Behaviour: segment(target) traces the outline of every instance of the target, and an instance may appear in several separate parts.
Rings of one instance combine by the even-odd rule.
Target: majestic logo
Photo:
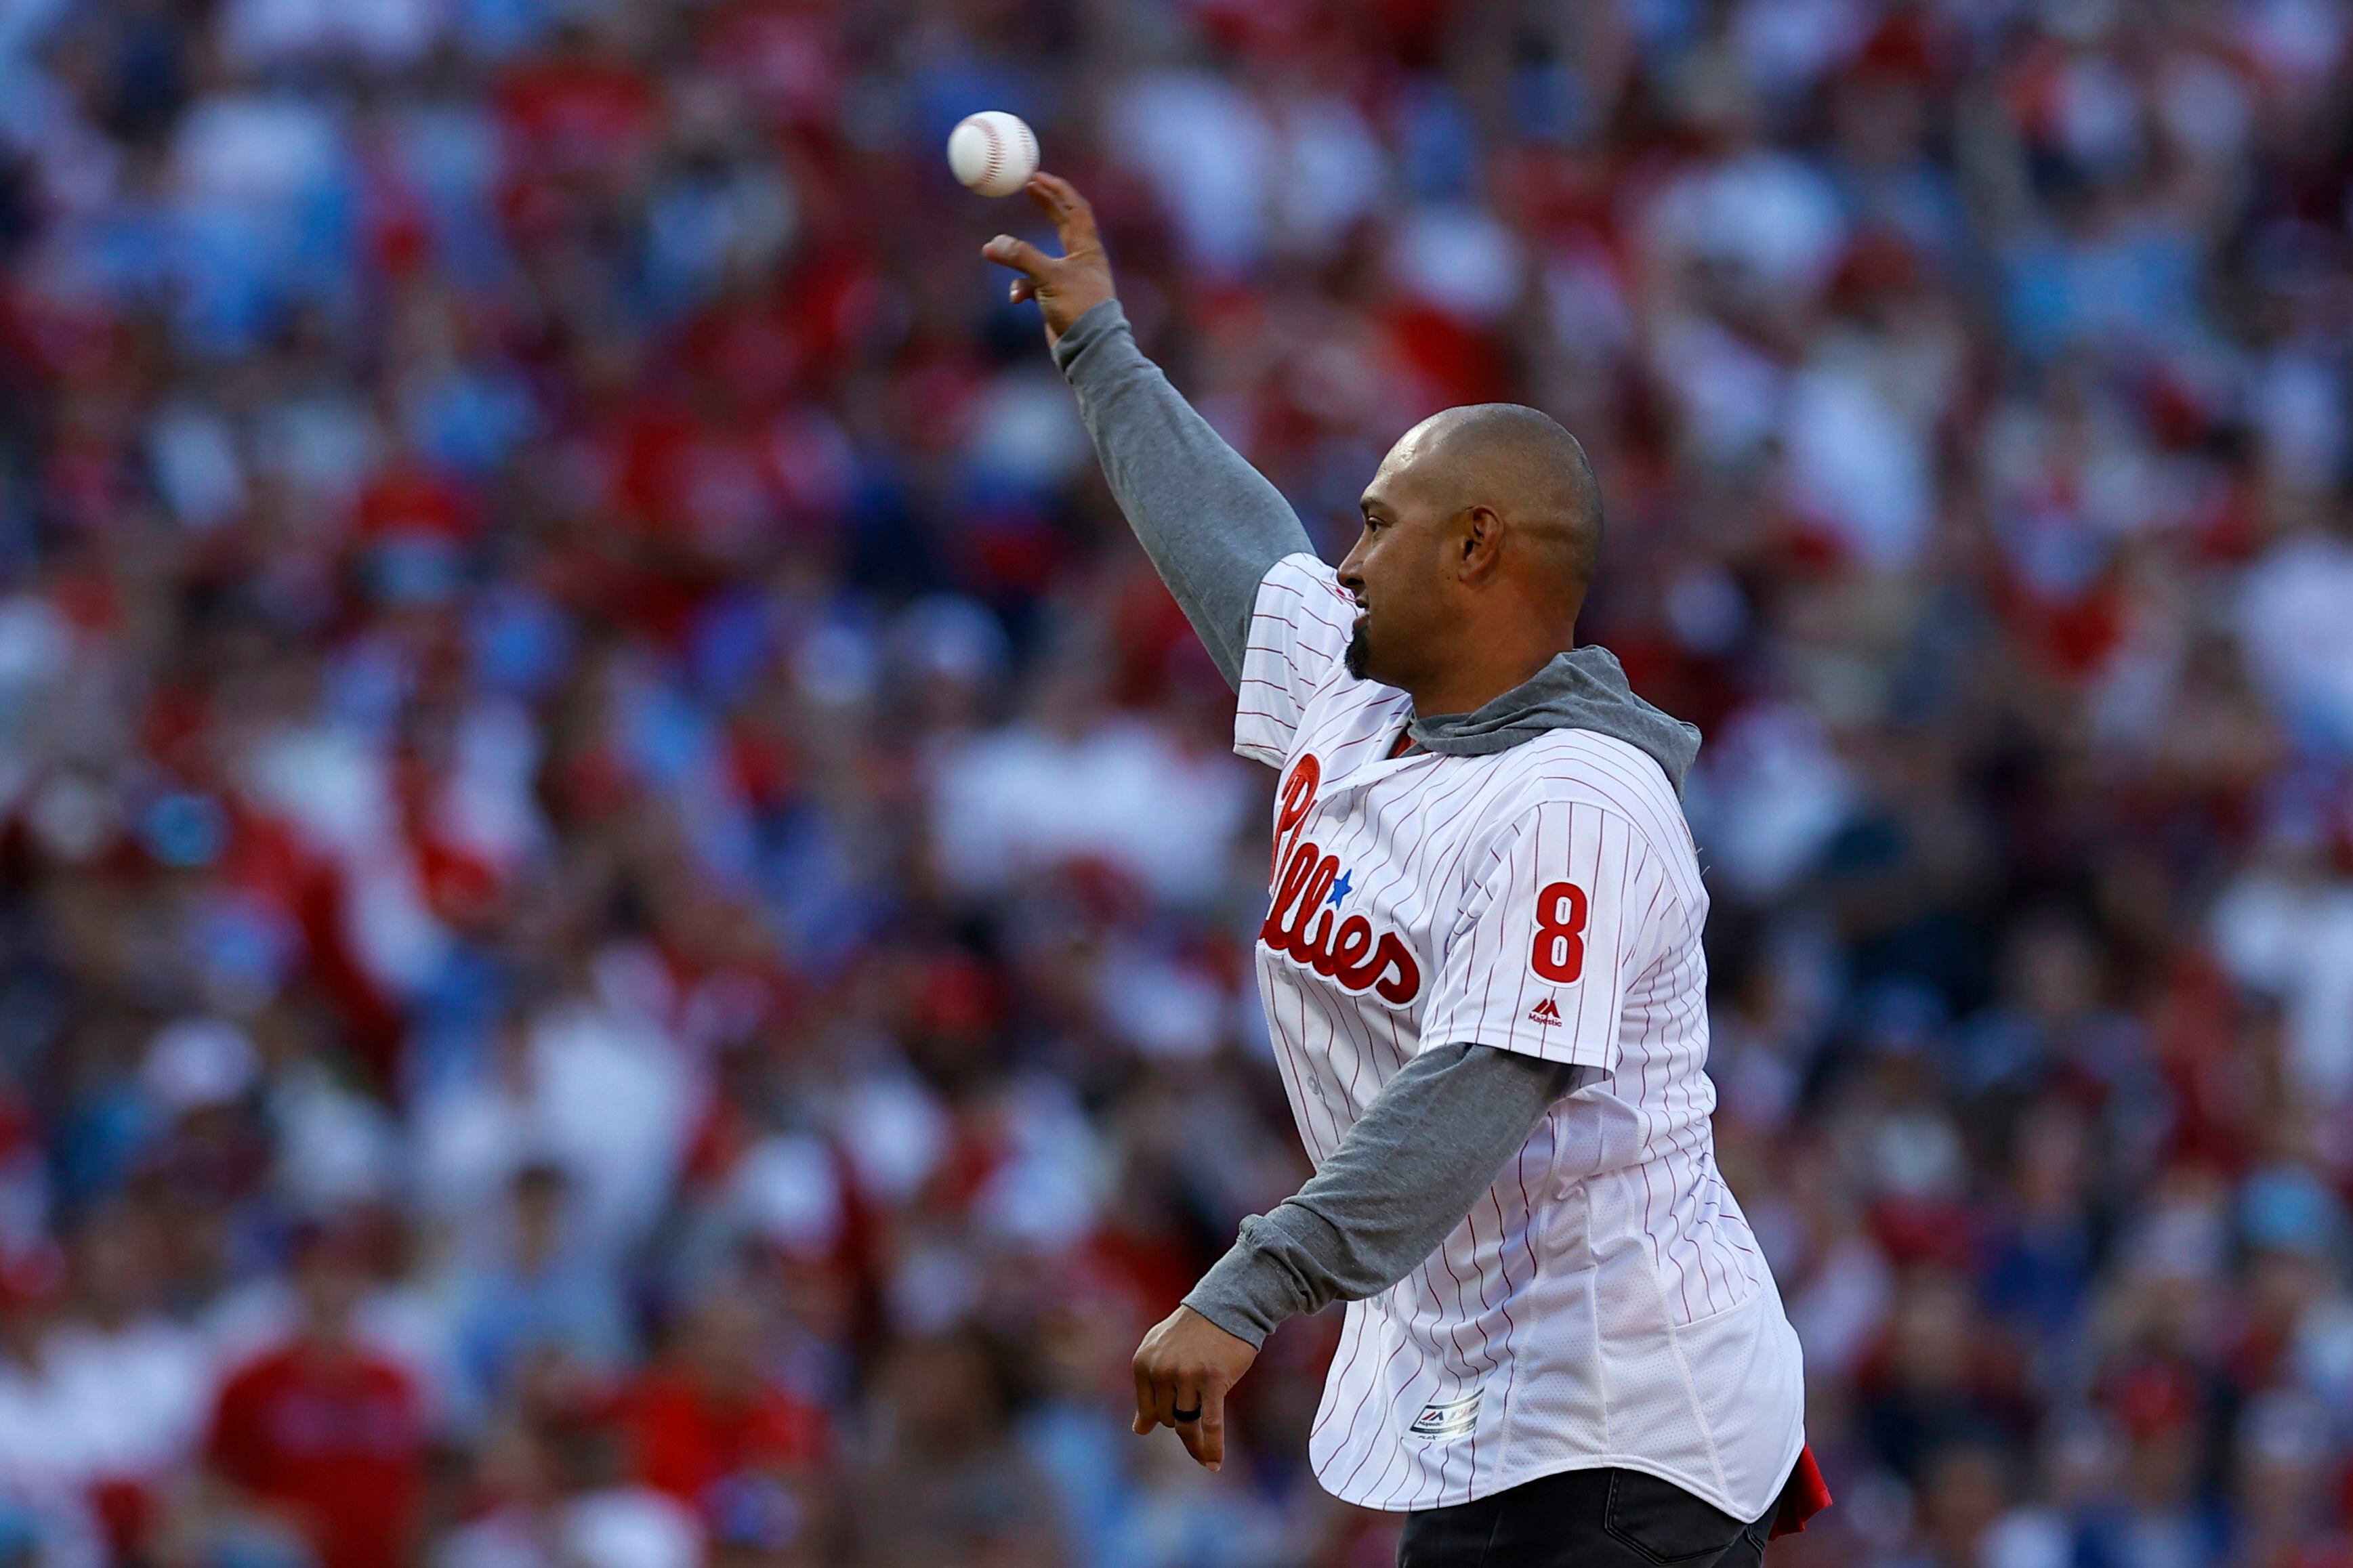
[[[1546,997],[1540,1000],[1530,1011],[1527,1016],[1530,1021],[1541,1026],[1558,1025],[1562,1020],[1561,1014],[1552,998]]]
[[[1420,976],[1411,952],[1394,933],[1377,932],[1363,914],[1340,915],[1340,906],[1354,889],[1352,875],[1309,840],[1284,841],[1305,823],[1321,767],[1312,753],[1302,758],[1286,780],[1276,827],[1273,897],[1260,934],[1262,942],[1353,992],[1372,991],[1388,1002],[1403,1005],[1419,994]]]
[[[1427,1404],[1408,1427],[1409,1436],[1431,1440],[1451,1438],[1467,1435],[1473,1430],[1483,1391],[1482,1387],[1451,1400]]]

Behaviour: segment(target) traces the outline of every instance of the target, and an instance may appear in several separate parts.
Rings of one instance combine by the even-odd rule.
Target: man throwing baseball
[[[1404,434],[1362,492],[1363,533],[1335,573],[1278,492],[1211,430],[1134,343],[1088,205],[1068,182],[1041,173],[1027,187],[1059,226],[1061,258],[1001,236],[983,254],[1018,271],[1013,298],[1034,299],[1123,510],[1238,696],[1236,750],[1279,770],[1267,914],[1255,950],[1267,1017],[1299,1131],[1318,1169],[1296,1196],[1242,1224],[1235,1245],[1135,1353],[1136,1432],[1170,1425],[1200,1464],[1223,1461],[1223,1399],[1282,1319],[1345,1300],[1347,1319],[1310,1442],[1318,1478],[1346,1501],[1408,1513],[1400,1568],[1476,1564],[1740,1568],[1828,1499],[1804,1446],[1800,1351],[1752,1233],[1713,1162],[1703,927],[1708,902],[1678,795],[1699,735],[1632,695],[1614,658],[1573,637],[1602,538],[1599,492],[1579,444],[1543,413],[1507,404],[1447,409]]]

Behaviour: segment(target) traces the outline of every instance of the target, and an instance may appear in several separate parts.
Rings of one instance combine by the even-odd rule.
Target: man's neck
[[[1565,638],[1556,649],[1526,650],[1509,658],[1493,655],[1456,664],[1430,680],[1408,688],[1417,719],[1472,713],[1533,679],[1574,643]]]

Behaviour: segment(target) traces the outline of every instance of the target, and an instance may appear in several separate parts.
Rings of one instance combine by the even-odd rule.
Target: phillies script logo
[[[1408,1004],[1419,994],[1419,973],[1410,952],[1394,933],[1377,933],[1362,914],[1342,914],[1341,906],[1353,889],[1351,877],[1314,842],[1294,837],[1308,814],[1320,776],[1320,763],[1313,754],[1303,756],[1284,783],[1275,837],[1272,901],[1260,934],[1262,942],[1355,993],[1371,990],[1392,1004]]]

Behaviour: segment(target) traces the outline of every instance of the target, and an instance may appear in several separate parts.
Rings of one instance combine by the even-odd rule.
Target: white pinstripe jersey
[[[1553,1472],[1615,1465],[1659,1475],[1746,1521],[1766,1512],[1803,1443],[1800,1350],[1748,1226],[1714,1164],[1702,931],[1708,900],[1672,785],[1651,757],[1623,741],[1589,731],[1558,730],[1491,756],[1388,755],[1411,712],[1406,693],[1348,676],[1341,660],[1356,611],[1328,565],[1302,553],[1280,562],[1261,584],[1240,690],[1236,751],[1280,769],[1269,910],[1256,949],[1265,1010],[1293,1113],[1310,1156],[1321,1164],[1394,1072],[1426,1042],[1478,1043],[1599,1069],[1594,1081],[1557,1103],[1486,1194],[1422,1267],[1381,1296],[1351,1304],[1310,1444],[1317,1476],[1339,1498],[1375,1509],[1416,1510],[1461,1503]]]

